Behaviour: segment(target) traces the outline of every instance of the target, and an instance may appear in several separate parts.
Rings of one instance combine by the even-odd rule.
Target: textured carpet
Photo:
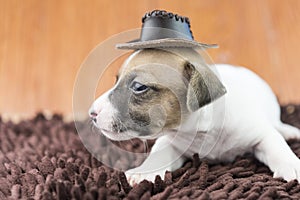
[[[249,154],[238,158],[232,164],[208,164],[205,160],[201,161],[196,155],[181,168],[173,172],[166,172],[164,181],[158,176],[154,183],[144,181],[132,188],[128,185],[124,173],[107,167],[92,157],[82,144],[76,132],[74,123],[64,123],[61,115],[55,115],[48,120],[41,114],[37,114],[34,119],[21,121],[18,125],[11,122],[3,122],[0,116],[0,199],[107,199],[194,199],[300,199],[300,186],[297,181],[287,182],[281,179],[274,179],[269,169]],[[300,106],[289,105],[282,107],[282,120],[300,128]],[[136,152],[144,150],[144,145],[137,140],[124,144],[126,148]],[[290,146],[296,154],[300,157],[300,141],[289,141]],[[103,145],[104,151],[103,158],[110,159],[111,149],[105,149],[105,141]],[[111,164],[115,163],[129,162],[127,158],[121,158],[117,160],[110,160]],[[131,161],[132,166],[142,162],[133,157]],[[153,144],[153,140],[149,145]]]

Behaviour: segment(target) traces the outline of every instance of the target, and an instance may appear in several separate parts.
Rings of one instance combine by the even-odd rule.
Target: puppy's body
[[[194,140],[199,140],[192,145],[185,154],[189,156],[197,152],[200,157],[204,157],[214,161],[232,161],[238,155],[248,152],[253,152],[255,147],[268,133],[263,130],[270,126],[275,128],[282,127],[288,127],[280,122],[280,112],[279,105],[271,89],[264,81],[251,71],[245,68],[221,64],[215,65],[221,80],[227,91],[227,94],[214,102],[203,107],[191,115],[191,119],[187,121],[186,127],[195,127],[195,121],[198,121],[204,127],[200,127],[201,134]],[[186,132],[181,134],[181,140],[173,141],[174,145],[182,148],[182,143],[189,140]],[[292,127],[288,132],[297,137],[298,130]],[[212,114],[224,112],[225,113],[215,117],[213,122]],[[212,125],[214,129],[209,131],[208,123]],[[212,148],[213,141],[217,141]],[[201,145],[204,147],[199,151]],[[216,109],[222,109],[218,112]],[[225,104],[225,108],[221,107]],[[205,134],[208,131],[209,135]]]
[[[296,179],[300,180],[300,161],[291,150],[284,139],[300,138],[300,132],[297,128],[284,124],[280,120],[280,108],[275,96],[269,86],[260,78],[252,72],[244,68],[227,65],[216,65],[220,81],[216,77],[205,65],[201,60],[197,61],[199,55],[191,50],[177,50],[173,52],[158,50],[144,50],[134,53],[125,63],[121,71],[120,78],[116,86],[98,99],[93,105],[90,111],[97,127],[108,137],[115,140],[129,139],[134,137],[145,138],[155,138],[160,136],[155,143],[149,156],[142,165],[125,172],[131,184],[137,183],[145,179],[153,181],[156,175],[163,177],[166,170],[172,171],[180,167],[186,158],[198,153],[201,158],[206,158],[212,161],[232,161],[237,155],[241,155],[247,152],[252,152],[261,161],[268,165],[273,172],[275,177],[282,177],[287,180]],[[167,72],[167,68],[153,66],[147,67],[149,63],[168,64],[177,72],[183,76],[184,80],[177,76],[172,70]],[[132,88],[132,83],[136,84],[133,92],[127,88]],[[191,94],[191,88],[195,91],[195,95]],[[225,95],[223,85],[227,91]],[[117,97],[123,101],[116,101]],[[126,131],[121,130],[126,126]],[[184,56],[175,55],[177,53]],[[113,128],[117,127],[117,131]]]

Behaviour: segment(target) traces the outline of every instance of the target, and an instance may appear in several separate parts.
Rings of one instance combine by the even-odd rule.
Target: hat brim
[[[152,40],[146,41],[142,41],[136,40],[126,43],[117,44],[115,48],[122,49],[137,49],[156,48],[172,48],[176,47],[185,48],[218,48],[218,44],[210,44],[200,43],[192,40],[177,38],[166,38],[162,39]]]

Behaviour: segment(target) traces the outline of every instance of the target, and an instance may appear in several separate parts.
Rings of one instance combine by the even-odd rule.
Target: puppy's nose
[[[96,112],[92,111],[91,113],[90,111],[90,116],[93,121],[96,122],[97,122],[97,119],[96,118],[98,114]]]

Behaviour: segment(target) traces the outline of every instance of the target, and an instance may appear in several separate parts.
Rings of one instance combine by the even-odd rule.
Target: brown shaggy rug
[[[300,186],[297,181],[287,182],[281,179],[273,179],[270,170],[251,155],[245,155],[238,158],[231,164],[208,164],[204,159],[203,161],[196,155],[181,168],[173,172],[166,172],[164,182],[158,175],[154,183],[144,181],[132,188],[128,185],[124,173],[107,167],[92,157],[82,144],[77,134],[74,123],[65,123],[60,115],[55,115],[50,119],[46,119],[43,114],[37,114],[35,118],[15,124],[11,122],[3,122],[0,116],[0,199],[101,199],[210,199],[300,199]],[[282,120],[300,128],[300,105],[282,106]],[[135,151],[144,151],[144,146],[140,141],[136,140],[126,144],[126,148]],[[289,144],[295,153],[300,157],[300,141],[289,141]],[[109,160],[111,151],[107,148],[102,156]],[[130,162],[121,157],[118,161],[110,160],[112,164],[116,162]],[[133,157],[133,166],[142,161],[135,161]]]

